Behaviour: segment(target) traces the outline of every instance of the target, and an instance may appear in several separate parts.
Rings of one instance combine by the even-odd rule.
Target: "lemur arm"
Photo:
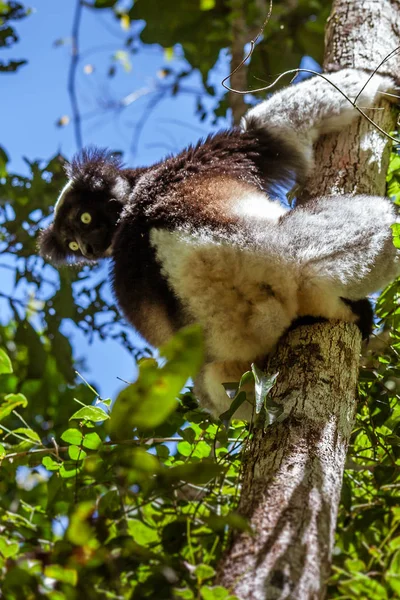
[[[290,143],[304,159],[307,166],[306,173],[300,173],[301,179],[309,174],[313,166],[313,145],[321,134],[340,130],[361,115],[346,97],[353,101],[357,98],[357,105],[364,109],[373,106],[380,99],[380,92],[390,92],[399,88],[390,77],[376,74],[362,90],[370,75],[364,71],[353,69],[345,69],[338,72],[314,77],[283,89],[249,110],[242,119],[241,126],[244,131],[256,128],[264,128],[281,136],[286,143]],[[330,84],[327,79],[335,85]]]

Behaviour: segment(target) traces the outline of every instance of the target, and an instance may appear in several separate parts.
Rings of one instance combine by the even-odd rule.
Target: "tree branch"
[[[243,61],[244,53],[244,48],[249,36],[248,35],[245,14],[245,8],[243,0],[231,0],[231,35],[232,39],[231,48],[231,64],[230,68],[231,72],[230,83],[231,88],[244,91],[247,87],[247,67],[244,63],[239,70],[234,69]],[[234,124],[238,124],[241,118],[246,111],[246,105],[244,100],[244,96],[231,91],[229,94],[229,104],[232,111],[233,120]]]
[[[82,144],[81,118],[77,96],[76,87],[76,81],[77,69],[79,61],[79,35],[83,6],[82,0],[77,0],[75,10],[72,29],[71,40],[72,47],[71,52],[71,59],[68,77],[68,91],[70,98],[72,109],[73,120],[76,143],[78,150],[82,150]]]

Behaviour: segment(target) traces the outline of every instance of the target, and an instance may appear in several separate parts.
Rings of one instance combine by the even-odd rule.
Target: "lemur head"
[[[54,207],[54,221],[49,227],[41,232],[39,242],[40,254],[55,264],[85,260],[97,260],[111,255],[113,238],[120,214],[132,188],[135,174],[142,171],[122,170],[120,158],[112,155],[109,151],[101,149],[86,149],[74,158],[67,168],[68,182],[62,190]]]

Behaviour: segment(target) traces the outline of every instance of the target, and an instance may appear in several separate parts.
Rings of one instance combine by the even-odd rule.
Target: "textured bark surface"
[[[232,34],[231,57],[231,72],[240,64],[244,57],[244,49],[245,45],[248,41],[248,30],[246,24],[244,4],[242,0],[231,0],[231,28]],[[237,125],[247,109],[243,95],[230,91],[229,102],[232,111],[233,123]],[[239,90],[243,91],[247,89],[247,74],[248,70],[246,65],[242,65],[230,78],[230,87],[235,90]]]
[[[289,415],[285,421],[256,434],[249,447],[239,511],[248,517],[255,535],[241,534],[235,538],[219,569],[218,580],[243,600],[317,600],[324,598],[326,580],[329,575],[337,513],[346,453],[356,408],[355,396],[361,338],[355,326],[325,324],[294,330],[282,342],[269,368],[270,372],[279,371],[278,383],[273,391],[274,401],[283,404]],[[318,142],[315,172],[299,202],[305,202],[314,196],[323,194],[360,193],[385,195],[385,176],[389,158],[390,142],[365,121],[361,120],[340,134],[327,136]],[[328,24],[326,39],[325,69],[336,70],[349,66],[372,69],[400,43],[400,0],[335,0]],[[381,109],[370,111],[369,115],[388,133],[395,128],[395,111],[383,99]],[[396,77],[400,72],[400,60],[397,56],[386,64],[382,71]]]
[[[391,141],[374,128],[367,120],[361,118],[339,135],[331,135],[321,138],[316,149],[316,168],[312,179],[299,202],[305,202],[311,197],[322,193],[330,195],[344,193],[385,195],[386,177],[391,145]],[[400,45],[400,0],[335,0],[326,31],[324,70],[335,71],[341,68],[352,67],[373,71],[388,54]],[[366,113],[385,131],[392,132],[396,125],[396,112],[382,96],[382,104]],[[388,60],[379,70],[379,74],[387,74],[399,80],[400,75],[400,54]]]
[[[354,394],[356,385],[360,336],[351,325],[341,324],[340,326],[326,325],[300,328],[291,333],[287,342],[282,343],[270,366],[272,372],[279,370],[279,378],[272,395],[275,401],[284,404],[288,417],[281,423],[268,429],[265,434],[259,430],[252,441],[245,467],[240,512],[250,519],[255,535],[241,534],[236,540],[220,571],[223,584],[231,588],[242,600],[290,598],[298,600],[318,598],[328,575],[344,463],[355,410]]]

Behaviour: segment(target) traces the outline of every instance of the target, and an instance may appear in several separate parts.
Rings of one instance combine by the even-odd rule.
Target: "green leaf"
[[[396,223],[391,225],[392,232],[393,238],[393,243],[396,248],[400,248],[400,224],[398,223]]]
[[[23,394],[17,393],[19,394],[10,394],[6,395],[3,401],[0,406],[0,420],[3,420],[7,416],[15,409],[19,406],[25,407],[29,404],[26,398]]]
[[[45,468],[50,471],[57,471],[60,469],[61,463],[56,461],[50,457],[46,456],[42,459],[42,463]]]
[[[96,406],[86,406],[75,413],[71,416],[69,420],[75,420],[73,419],[82,420],[87,420],[96,423],[104,421],[109,419],[109,415],[102,409]]]
[[[240,407],[246,400],[246,394],[244,391],[240,391],[234,399],[231,404],[229,409],[220,415],[220,419],[223,421],[230,421],[231,419]]]
[[[97,450],[102,444],[102,441],[99,435],[96,432],[86,433],[85,435],[82,443],[85,448],[93,450]]]
[[[202,440],[200,440],[193,445],[192,450],[191,456],[195,458],[206,458],[210,455],[211,451],[211,447],[210,444]]]
[[[395,154],[393,155],[392,156],[389,165],[388,171],[387,173],[388,175],[400,170],[400,156]]]
[[[6,450],[3,445],[0,444],[0,461],[5,457],[7,453],[6,454]]]
[[[0,178],[2,178],[6,177],[7,173],[7,163],[9,162],[9,158],[3,147],[0,146]],[[4,5],[3,1],[0,5],[0,12],[1,10],[1,5]],[[1,359],[0,357],[0,361],[1,363]]]
[[[174,591],[174,598],[176,598],[182,600],[194,600],[195,597],[193,592],[190,588],[178,589],[174,588],[173,593]]]
[[[128,531],[134,541],[141,545],[146,546],[149,544],[160,541],[159,535],[156,530],[149,527],[142,522],[136,519],[128,519]]]
[[[145,429],[154,428],[161,424],[177,408],[177,397],[187,381],[189,377],[196,375],[203,362],[203,340],[201,330],[198,326],[191,326],[182,330],[164,346],[160,350],[160,354],[168,360],[162,367],[158,367],[154,360],[147,360],[139,362],[139,374],[137,382],[129,386],[120,393],[115,403],[109,428],[110,434],[113,439],[124,439],[131,436],[134,427]]]
[[[254,377],[255,385],[256,414],[257,412],[257,415],[265,404],[267,396],[274,385],[279,374],[277,373],[271,376],[266,375],[265,373],[254,364],[251,365]]]
[[[31,429],[27,428],[18,428],[13,430],[13,432],[19,434],[19,435],[23,435],[31,441],[36,444],[41,444],[41,439],[37,433]]]
[[[81,469],[75,465],[71,467],[64,462],[65,463],[62,463],[59,470],[60,476],[64,479],[75,478],[79,474]]]
[[[68,449],[68,454],[71,459],[71,460],[78,461],[83,460],[87,455],[87,453],[78,446],[74,445],[70,445]]]
[[[10,558],[14,556],[18,553],[20,548],[18,542],[16,542],[9,540],[5,537],[4,536],[0,536],[0,551],[1,555],[5,558]]]
[[[68,529],[66,535],[67,539],[77,546],[83,546],[92,538],[92,528],[89,521],[95,509],[95,505],[91,502],[87,501],[88,502],[83,502],[78,505],[71,517]]]
[[[215,463],[213,460],[205,459],[204,460],[192,463],[185,464],[170,468],[165,475],[166,479],[178,480],[182,480],[187,482],[201,485],[207,483],[224,472],[227,468]]]
[[[47,565],[44,570],[44,576],[54,579],[63,583],[69,584],[73,586],[76,586],[78,579],[78,575],[76,569],[65,568],[59,565]]]
[[[0,375],[3,374],[9,374],[13,372],[12,364],[10,358],[2,348],[0,348]]]
[[[221,586],[210,587],[202,586],[200,590],[202,600],[240,600],[235,596],[231,596],[228,590]]]
[[[197,565],[194,571],[194,575],[195,575],[199,582],[201,582],[207,579],[209,579],[215,576],[215,570],[211,567],[208,565],[204,564],[201,564]]]
[[[83,433],[78,429],[70,428],[63,432],[61,436],[61,439],[66,442],[72,444],[77,445],[77,446],[81,444],[83,437]]]
[[[117,490],[113,489],[114,490],[110,490],[101,496],[98,506],[99,515],[109,518],[115,518],[116,514],[121,512],[121,499],[119,494]]]
[[[215,0],[200,0],[200,10],[205,11],[213,9],[215,6]]]
[[[193,445],[188,442],[184,441],[182,441],[178,443],[177,448],[179,453],[183,456],[188,456],[192,453]]]

